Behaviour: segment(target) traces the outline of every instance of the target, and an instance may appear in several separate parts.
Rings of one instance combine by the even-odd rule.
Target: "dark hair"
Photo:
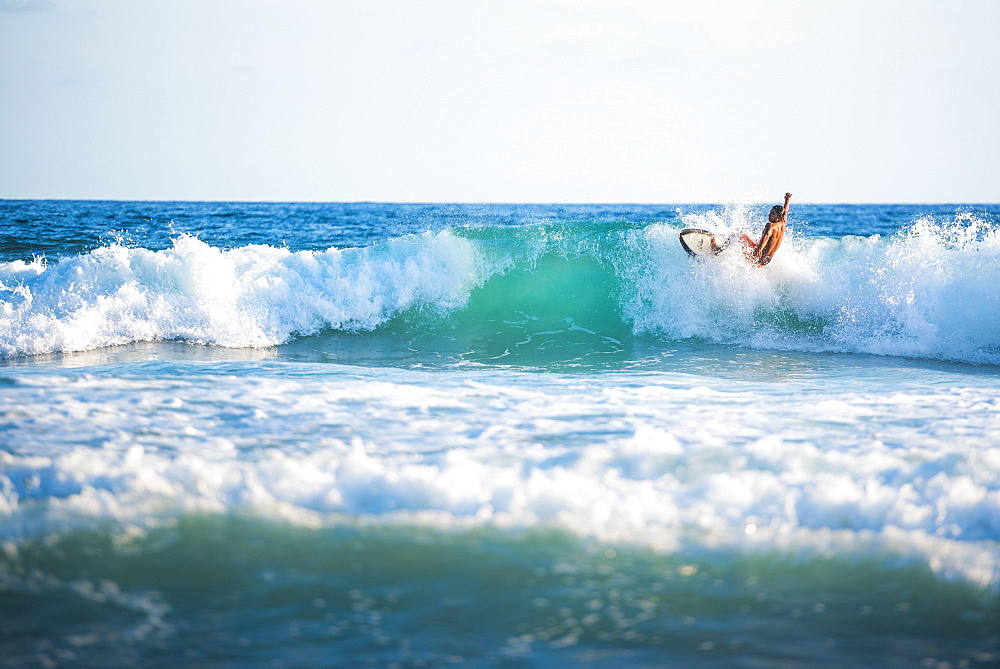
[[[777,221],[783,216],[784,212],[784,207],[781,205],[774,205],[771,209],[769,213],[769,220],[773,221]]]

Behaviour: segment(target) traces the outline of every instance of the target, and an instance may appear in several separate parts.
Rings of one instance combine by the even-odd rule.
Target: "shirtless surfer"
[[[785,193],[784,206],[776,205],[771,208],[768,217],[768,221],[764,228],[760,241],[756,243],[741,231],[739,241],[743,246],[744,254],[755,266],[762,267],[769,263],[780,246],[784,236],[791,193]]]

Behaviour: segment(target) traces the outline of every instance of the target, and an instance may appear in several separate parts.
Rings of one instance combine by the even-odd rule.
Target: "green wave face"
[[[464,359],[483,362],[491,361],[530,366],[558,360],[580,360],[619,352],[631,335],[629,326],[620,316],[621,283],[610,267],[591,256],[568,258],[553,254],[545,254],[535,260],[532,267],[519,266],[491,277],[470,295],[468,305],[436,323],[440,328],[439,334],[449,337],[458,345],[467,349]]]
[[[632,322],[624,314],[622,304],[628,298],[630,282],[621,274],[623,252],[628,248],[629,235],[640,228],[627,224],[610,225],[585,222],[580,223],[512,228],[486,227],[454,230],[455,235],[472,243],[477,253],[480,278],[474,281],[466,302],[458,308],[442,308],[435,304],[421,304],[393,318],[370,334],[381,342],[418,356],[476,363],[538,367],[561,363],[584,366],[629,360],[635,339]],[[365,336],[355,332],[354,341]]]

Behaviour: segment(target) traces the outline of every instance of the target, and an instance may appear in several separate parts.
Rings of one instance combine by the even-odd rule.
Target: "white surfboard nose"
[[[679,239],[682,246],[690,255],[698,257],[711,257],[716,255],[722,250],[715,241],[714,235],[706,230],[693,228],[683,229],[679,234]]]

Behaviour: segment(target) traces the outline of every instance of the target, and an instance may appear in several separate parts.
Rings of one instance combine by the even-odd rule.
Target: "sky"
[[[711,203],[778,200],[788,190],[802,203],[1000,203],[1000,2],[993,0],[754,1],[476,0],[0,0],[0,199],[621,203]]]

